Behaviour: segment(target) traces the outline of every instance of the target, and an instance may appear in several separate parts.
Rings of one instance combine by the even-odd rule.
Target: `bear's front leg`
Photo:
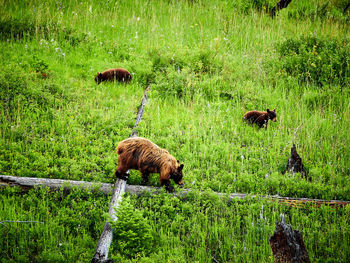
[[[143,172],[142,175],[143,181],[142,179],[141,185],[146,185],[148,183],[149,179],[149,174],[151,173],[147,172]]]
[[[127,181],[128,179],[128,174],[125,172],[123,172],[117,169],[115,173],[115,176],[120,179]]]
[[[174,186],[173,188],[170,184],[170,180],[162,179],[161,178],[160,184],[161,182],[161,186],[165,186],[165,189],[169,192],[174,192]]]

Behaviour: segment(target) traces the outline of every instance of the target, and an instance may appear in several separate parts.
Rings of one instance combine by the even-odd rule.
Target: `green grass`
[[[130,199],[135,208],[142,212],[149,225],[150,230],[153,235],[153,252],[145,256],[138,254],[134,260],[125,259],[125,252],[112,250],[111,256],[119,262],[212,262],[214,257],[218,262],[273,262],[273,256],[268,240],[275,230],[275,222],[279,221],[281,213],[285,214],[286,221],[292,225],[293,230],[298,229],[302,234],[311,262],[322,262],[326,260],[330,262],[346,262],[349,255],[349,209],[336,209],[323,206],[319,208],[314,207],[294,208],[284,206],[272,201],[266,201],[259,199],[235,200],[229,203],[225,199],[221,199],[209,191],[202,194],[195,192],[184,198],[170,197],[165,193],[158,196],[146,196]],[[133,226],[126,226],[120,230],[123,234],[130,230],[132,234],[138,233]],[[127,241],[127,237],[122,237],[114,241],[119,244]]]
[[[264,13],[264,1],[94,1],[0,1],[0,174],[80,180],[112,183],[117,162],[116,145],[131,134],[143,90],[150,84],[149,100],[142,121],[137,129],[139,136],[146,137],[167,150],[183,163],[185,187],[203,191],[240,192],[255,194],[279,194],[284,196],[350,200],[349,162],[350,158],[349,49],[347,15],[341,13],[343,1],[333,0],[322,10],[326,1],[294,1],[273,19]],[[190,200],[169,199],[165,196],[132,200],[133,205],[143,213],[158,243],[155,251],[147,255],[138,255],[145,262],[210,262],[212,255],[220,262],[273,261],[267,240],[281,211],[288,215],[288,222],[303,233],[312,261],[346,261],[349,256],[349,235],[348,208],[336,210],[325,208],[296,209],[257,200],[241,202],[235,201],[228,205],[208,197],[209,211],[205,210],[196,193]],[[68,226],[34,209],[54,210],[63,217],[75,195],[60,198],[66,203],[52,208],[58,197],[35,190],[18,198],[16,190],[2,190],[0,220],[41,220],[44,224],[15,224],[9,229],[1,224],[3,258],[10,262],[48,262],[86,262],[91,258],[104,221],[100,213],[93,230],[86,228],[83,237],[73,231],[81,218],[73,215]],[[266,130],[242,124],[242,115],[249,110],[263,110],[276,108],[278,122],[269,124]],[[97,73],[113,67],[124,67],[134,75],[130,85],[111,83],[96,84],[93,79]],[[303,180],[300,175],[282,174],[294,142],[312,181]],[[92,195],[75,208],[73,213],[82,213],[93,200],[106,200],[98,212],[107,211],[108,200]],[[129,183],[138,184],[142,181],[137,171],[132,171]],[[262,204],[267,219],[260,222],[257,214]],[[159,185],[159,175],[152,175],[149,185]],[[187,223],[193,230],[180,230],[174,225]],[[119,261],[135,260],[113,251]],[[84,227],[96,218],[87,215]],[[163,217],[174,210],[179,217]],[[58,243],[64,244],[65,250],[56,251]],[[57,228],[58,236],[48,231]],[[172,206],[175,201],[182,210]],[[167,218],[172,218],[174,227],[169,223]]]
[[[20,189],[14,188],[0,188],[0,220],[21,221],[36,221],[36,223],[32,222],[24,223],[10,222],[0,224],[0,233],[1,237],[0,245],[1,249],[0,256],[2,262],[87,262],[91,259],[96,247],[96,241],[99,237],[105,221],[103,214],[108,210],[108,197],[88,191],[75,190],[68,194],[62,190],[55,192],[51,192],[46,189],[37,188],[26,193],[22,193]]]

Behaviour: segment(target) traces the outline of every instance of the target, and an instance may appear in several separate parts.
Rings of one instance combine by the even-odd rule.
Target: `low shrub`
[[[151,229],[148,225],[147,219],[143,217],[142,212],[139,210],[135,209],[131,202],[129,197],[125,197],[117,210],[117,216],[118,220],[116,222],[109,218],[109,222],[110,222],[114,230],[114,240],[112,244],[112,251],[119,253],[130,258],[135,257],[139,255],[145,255],[149,254],[152,250],[153,244],[153,238],[151,234]]]
[[[327,85],[335,85],[348,86],[350,82],[350,46],[348,40],[324,39],[313,36],[302,36],[298,39],[289,39],[278,45],[277,49],[280,55],[280,62],[276,62],[280,69],[279,74],[296,77],[301,82],[314,84],[321,87]]]

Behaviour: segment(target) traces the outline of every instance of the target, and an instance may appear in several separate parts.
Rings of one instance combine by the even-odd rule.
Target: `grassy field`
[[[129,1],[0,1],[0,174],[67,179],[113,183],[117,158],[115,150],[118,143],[130,135],[144,89],[150,84],[149,100],[142,121],[137,129],[139,136],[146,137],[167,150],[183,163],[185,187],[194,189],[194,195],[185,200],[170,197],[166,195],[128,199],[126,208],[132,209],[149,232],[127,229],[127,224],[119,228],[141,237],[137,244],[124,237],[112,247],[112,257],[122,262],[273,262],[272,253],[268,241],[281,212],[287,214],[287,223],[302,232],[312,262],[346,262],[350,255],[350,235],[349,208],[290,208],[257,199],[227,203],[212,196],[211,191],[259,194],[278,194],[282,196],[350,200],[350,101],[350,64],[349,13],[341,13],[346,1],[294,1],[273,19],[265,13],[265,2],[273,4],[277,1]],[[44,223],[14,223],[0,224],[1,242],[0,258],[5,262],[86,262],[91,259],[105,219],[102,212],[107,212],[108,197],[75,191],[67,196],[60,192],[53,194],[39,188],[21,195],[16,189],[1,189],[0,220],[40,221]],[[276,108],[277,122],[268,124],[267,130],[249,126],[242,122],[242,115],[249,110],[263,110]],[[107,83],[96,85],[94,78],[97,73],[113,67],[124,67],[134,75],[131,84]],[[294,142],[312,181],[303,180],[299,174],[283,174]],[[141,178],[137,171],[131,171],[129,184],[141,184]],[[151,235],[152,248],[141,246],[144,237]],[[150,185],[159,186],[159,175],[151,175]]]

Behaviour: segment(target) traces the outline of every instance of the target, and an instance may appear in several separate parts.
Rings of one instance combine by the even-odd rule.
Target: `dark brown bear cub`
[[[149,173],[160,173],[160,184],[165,187],[168,191],[174,191],[170,184],[170,179],[174,180],[176,184],[183,185],[182,179],[183,175],[182,172],[184,165],[179,163],[169,152],[161,148],[147,139],[139,137],[135,137],[124,140],[120,142],[117,148],[118,160],[118,166],[115,173],[116,177],[126,180],[128,176],[126,172],[130,169],[134,169],[139,170],[142,174],[143,180],[142,184],[147,184]]]
[[[132,75],[125,69],[121,68],[114,68],[116,69],[111,69],[107,70],[102,73],[100,73],[98,72],[96,78],[95,76],[95,81],[98,85],[99,84],[104,81],[112,81],[117,80],[117,81],[126,83],[130,81],[132,79]]]
[[[250,111],[246,113],[243,117],[243,121],[245,121],[251,124],[256,124],[261,128],[265,126],[266,127],[269,120],[276,122],[276,113],[275,109],[271,111],[268,109],[267,108],[267,112],[259,111]]]

